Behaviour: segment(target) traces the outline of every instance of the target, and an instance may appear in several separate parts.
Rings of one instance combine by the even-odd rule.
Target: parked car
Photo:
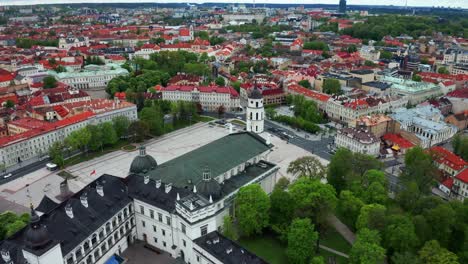
[[[11,174],[13,173],[9,173],[5,175],[4,174],[3,178],[6,179],[14,175]]]

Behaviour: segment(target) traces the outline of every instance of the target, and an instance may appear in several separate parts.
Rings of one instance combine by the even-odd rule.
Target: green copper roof
[[[160,165],[148,173],[150,177],[155,180],[160,179],[164,183],[172,183],[174,186],[182,188],[187,186],[190,187],[199,183],[202,179],[202,174],[205,167],[210,168],[212,177],[216,177],[270,149],[272,145],[267,145],[263,139],[257,135],[251,133],[243,132],[229,135],[215,141]]]

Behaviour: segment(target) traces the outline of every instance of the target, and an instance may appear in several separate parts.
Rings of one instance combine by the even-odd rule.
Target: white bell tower
[[[246,126],[247,131],[256,133],[258,134],[264,132],[264,112],[263,99],[262,92],[255,86],[253,90],[248,97],[248,101],[246,113],[247,127]]]

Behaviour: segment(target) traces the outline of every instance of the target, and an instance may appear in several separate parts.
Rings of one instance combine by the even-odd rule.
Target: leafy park
[[[330,260],[340,263],[361,264],[389,263],[400,264],[428,263],[433,264],[455,264],[468,262],[468,205],[459,201],[445,201],[430,194],[437,177],[436,169],[433,164],[433,154],[416,146],[407,152],[405,159],[405,169],[400,177],[401,187],[394,199],[389,197],[389,184],[379,161],[370,156],[353,153],[346,149],[339,149],[332,158],[328,166],[324,166],[314,157],[304,157],[290,163],[288,172],[299,177],[292,183],[281,177],[270,196],[266,194],[259,185],[253,184],[240,189],[235,199],[235,218],[226,217],[225,222],[224,234],[238,242],[270,263],[326,263]],[[342,221],[355,236],[350,243],[329,219],[334,215]],[[346,257],[326,249],[324,247],[343,253]]]

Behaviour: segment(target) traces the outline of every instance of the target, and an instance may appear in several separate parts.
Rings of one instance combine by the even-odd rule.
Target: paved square
[[[147,153],[153,156],[159,164],[163,163],[199,147],[225,136],[229,133],[228,129],[220,126],[212,126],[205,123],[193,125],[194,126],[176,131],[145,143],[147,149]],[[53,199],[60,193],[60,184],[64,179],[56,174],[56,172],[51,172],[44,168],[7,183],[1,186],[0,197],[19,205],[20,210],[32,203],[36,206],[45,194]],[[105,173],[121,177],[126,177],[131,163],[134,157],[138,155],[138,151],[127,152],[119,150],[85,162],[67,168],[67,170],[78,178],[69,181],[69,186],[72,192],[78,191],[101,175]],[[279,176],[284,176],[292,179],[294,175],[288,175],[287,168],[290,162],[300,157],[312,154],[273,135],[271,135],[271,141],[274,146],[273,152],[269,154],[268,160],[276,164],[280,167]],[[325,166],[328,162],[325,160],[321,160]],[[91,175],[92,170],[96,170],[96,174]],[[265,132],[262,136],[266,136]]]

